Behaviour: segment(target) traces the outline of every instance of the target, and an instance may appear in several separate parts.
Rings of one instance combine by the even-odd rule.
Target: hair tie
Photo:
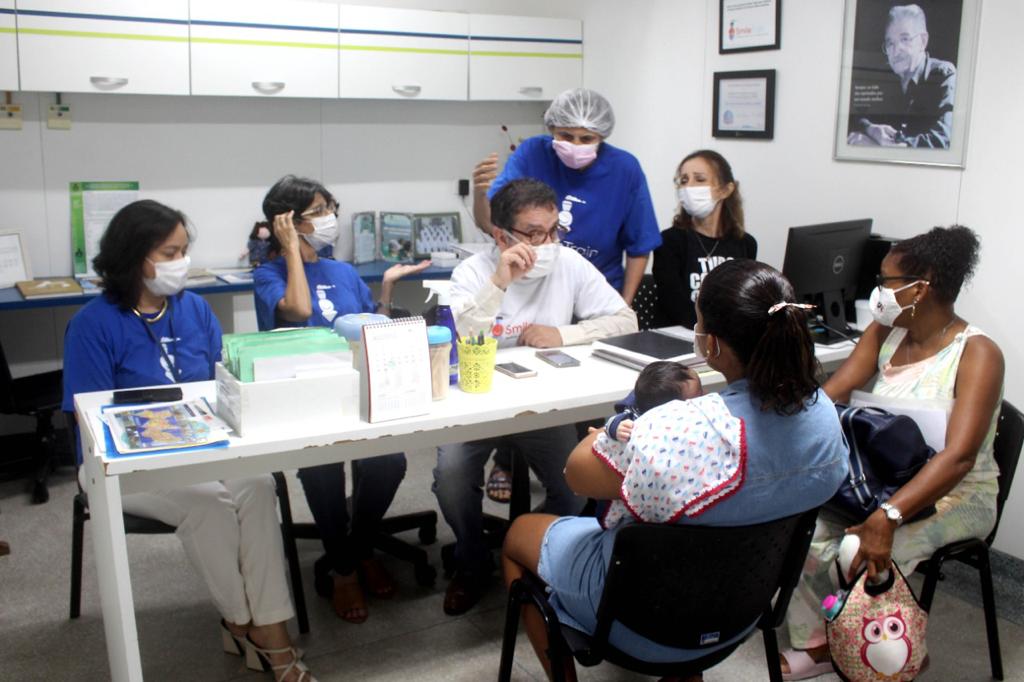
[[[768,310],[769,317],[786,307],[794,307],[802,309],[813,309],[814,305],[794,302],[782,301],[771,306]]]

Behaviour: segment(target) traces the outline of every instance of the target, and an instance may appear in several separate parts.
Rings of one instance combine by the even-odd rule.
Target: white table
[[[81,433],[84,466],[108,654],[113,680],[142,680],[142,673],[123,521],[122,494],[305,467],[520,432],[607,416],[615,403],[632,390],[638,372],[591,356],[589,347],[579,346],[564,349],[582,361],[580,367],[556,369],[534,357],[534,348],[514,348],[499,351],[499,362],[513,361],[537,369],[538,376],[519,380],[496,373],[490,394],[466,394],[453,387],[447,399],[433,403],[430,415],[372,424],[355,417],[342,417],[325,432],[294,432],[284,423],[275,437],[230,439],[228,448],[128,457],[107,457],[99,409],[111,402],[111,390],[75,395],[75,409]],[[184,398],[215,397],[214,381],[182,384]],[[817,351],[826,370],[834,369],[850,352],[850,347]],[[726,382],[716,371],[701,375],[705,390],[719,390]]]

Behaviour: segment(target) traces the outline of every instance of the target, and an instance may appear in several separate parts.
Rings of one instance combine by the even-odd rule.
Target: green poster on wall
[[[139,181],[93,181],[91,182],[70,182],[70,191],[72,258],[75,275],[94,275],[92,260],[98,252],[99,241],[110,220],[116,212],[126,205],[138,199]]]

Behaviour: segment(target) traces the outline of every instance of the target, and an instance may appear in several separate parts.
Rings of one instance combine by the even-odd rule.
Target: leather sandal
[[[359,573],[362,584],[369,593],[377,598],[388,599],[394,596],[397,591],[397,584],[393,577],[383,564],[376,558],[371,558],[359,561]]]
[[[494,463],[488,476],[485,489],[488,498],[496,503],[506,504],[510,503],[512,492],[512,481],[511,474],[506,470]]]
[[[318,682],[301,659],[299,651],[293,647],[270,649],[261,648],[246,635],[245,642],[246,664],[249,669],[260,671],[270,671],[274,676],[275,682]],[[287,663],[277,664],[272,663],[270,655],[290,654],[290,659]]]
[[[332,605],[337,616],[350,623],[361,624],[367,620],[368,614],[366,598],[357,574],[354,572],[346,576],[335,575],[333,581]],[[353,612],[362,611],[361,615],[353,615]]]
[[[234,634],[228,627],[223,617],[220,621],[220,625],[222,641],[222,646],[225,653],[233,655],[245,656],[246,644],[246,635],[239,636]]]

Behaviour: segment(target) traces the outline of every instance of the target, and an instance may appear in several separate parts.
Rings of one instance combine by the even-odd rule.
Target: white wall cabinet
[[[0,90],[18,90],[18,72],[16,28],[13,0],[0,0]]]
[[[469,15],[447,12],[396,9],[342,5],[340,11],[340,97],[345,98],[450,100],[467,100]]]
[[[338,6],[332,3],[298,0],[279,2],[264,0],[191,0],[191,93],[196,95],[261,96],[336,98],[338,94]]]
[[[471,14],[470,19],[470,63],[469,100],[549,100],[564,90],[582,86],[583,63],[582,23],[578,20]]]
[[[188,0],[17,0],[17,34],[21,89],[54,92],[97,92],[188,95],[189,91],[188,54],[189,45]]]

